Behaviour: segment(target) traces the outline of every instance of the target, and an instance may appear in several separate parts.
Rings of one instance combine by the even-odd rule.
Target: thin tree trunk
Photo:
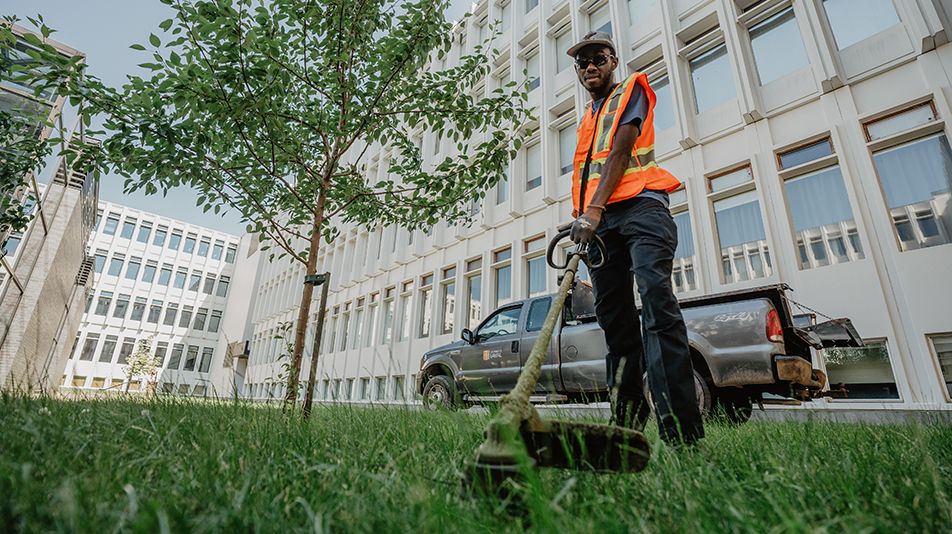
[[[294,346],[285,401],[287,407],[292,408],[296,402],[307,326],[314,289],[313,285],[302,281],[303,289],[295,329]],[[311,232],[305,276],[316,274],[317,258],[319,248],[325,208],[327,187],[330,180],[330,173],[325,177],[319,194],[316,212]]]

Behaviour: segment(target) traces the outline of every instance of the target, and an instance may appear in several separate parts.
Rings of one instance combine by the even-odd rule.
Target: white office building
[[[952,240],[950,118],[952,114],[952,1],[940,0],[482,0],[459,32],[456,46],[470,49],[488,34],[489,21],[500,20],[499,56],[484,86],[489,91],[528,71],[538,131],[511,164],[507,182],[498,185],[480,204],[476,223],[467,228],[442,223],[427,231],[341,225],[340,237],[320,255],[319,270],[333,275],[316,398],[372,402],[400,402],[409,398],[423,352],[458,338],[461,328],[474,326],[499,304],[554,290],[557,274],[544,266],[544,246],[558,224],[571,219],[570,178],[577,120],[589,97],[580,87],[566,49],[591,29],[614,35],[622,76],[637,70],[647,72],[658,98],[655,119],[658,161],[686,184],[671,198],[680,238],[674,282],[681,296],[694,296],[783,282],[795,288],[795,299],[834,317],[850,317],[869,346],[818,355],[832,383],[846,383],[851,399],[814,401],[813,409],[949,409],[952,378],[952,282]],[[274,339],[282,324],[295,318],[304,270],[285,262],[267,263],[263,257],[250,322],[250,353],[243,391],[254,399],[280,395],[281,341]],[[422,132],[425,158],[441,159],[453,149],[429,132]],[[388,147],[372,147],[366,160],[369,174],[386,173]]]
[[[160,392],[199,396],[225,394],[211,384],[211,372],[224,364],[229,340],[222,334],[222,325],[233,286],[240,239],[236,236],[101,200],[96,225],[88,248],[95,261],[93,290],[89,295],[72,354],[64,369],[63,390],[143,390],[149,378],[140,376],[129,382],[127,359],[136,349],[140,340],[151,340],[152,352],[161,359],[161,368],[156,378]],[[245,318],[240,301],[234,312]]]

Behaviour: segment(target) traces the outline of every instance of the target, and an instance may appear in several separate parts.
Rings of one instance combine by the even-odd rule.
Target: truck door
[[[538,337],[551,305],[552,297],[543,297],[530,301],[528,310],[525,330],[522,335],[520,345],[521,365],[525,365]],[[558,351],[553,348],[558,346],[550,340],[540,377],[536,385],[535,392],[540,394],[561,392],[562,388],[559,372],[559,364]],[[553,333],[553,340],[557,338],[559,331],[558,323]]]
[[[501,395],[511,390],[517,380],[520,369],[520,321],[523,305],[519,303],[514,305],[501,308],[488,317],[474,332],[475,344],[462,347],[460,355],[460,381],[467,392],[472,395],[482,396]]]

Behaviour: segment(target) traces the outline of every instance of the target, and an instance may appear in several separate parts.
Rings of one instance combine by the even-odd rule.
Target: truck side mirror
[[[469,344],[471,345],[475,343],[473,331],[464,328],[461,333],[461,338]]]

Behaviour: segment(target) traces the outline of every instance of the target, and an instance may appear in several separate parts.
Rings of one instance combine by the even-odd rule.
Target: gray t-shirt
[[[645,119],[648,111],[648,99],[644,90],[639,84],[634,89],[625,109],[622,113],[621,119],[619,125],[630,124],[634,124],[641,132],[641,126]],[[636,196],[656,199],[666,207],[669,207],[669,198],[667,192],[660,190],[653,190],[645,189]],[[591,110],[592,115],[595,115],[605,99],[601,99],[593,102]]]

